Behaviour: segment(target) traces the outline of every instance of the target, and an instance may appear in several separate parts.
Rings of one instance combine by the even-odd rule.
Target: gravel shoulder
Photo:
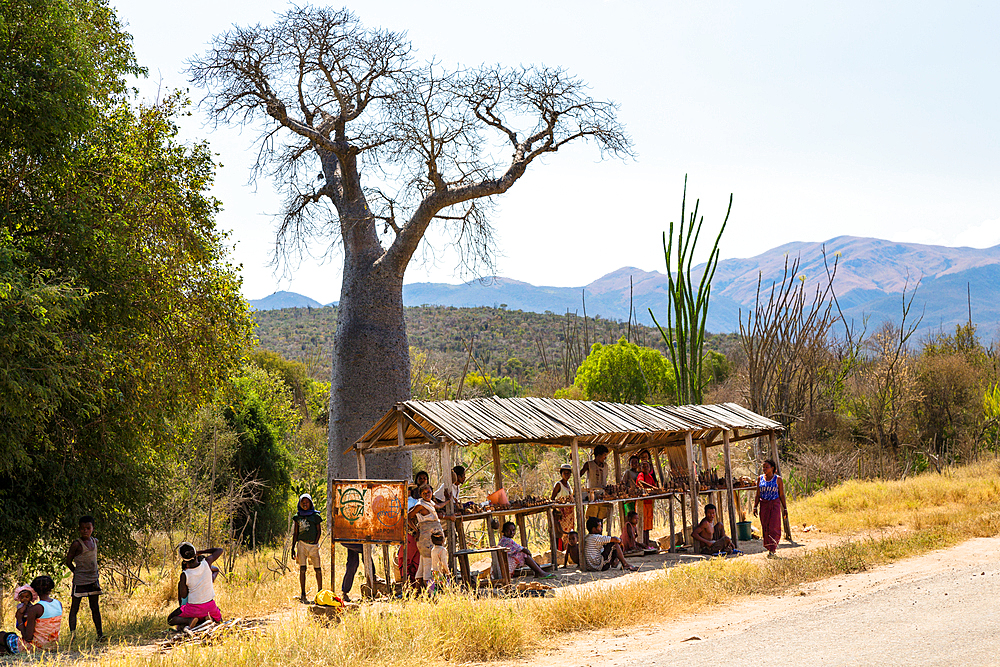
[[[955,547],[903,560],[862,573],[842,575],[800,586],[781,595],[756,597],[716,607],[659,625],[575,634],[526,660],[508,664],[547,667],[574,665],[609,667],[680,663],[685,664],[746,664],[757,660],[769,665],[851,665],[888,664],[983,665],[1000,664],[995,638],[1000,630],[1000,537],[973,539]]]

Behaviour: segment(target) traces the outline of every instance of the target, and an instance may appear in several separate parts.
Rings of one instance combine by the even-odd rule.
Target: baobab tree
[[[357,475],[355,458],[343,454],[393,403],[409,398],[409,363],[402,297],[403,273],[429,230],[440,225],[460,251],[460,261],[471,267],[490,266],[495,241],[489,215],[494,199],[509,190],[539,158],[574,142],[592,142],[603,156],[630,157],[632,143],[618,120],[616,104],[591,98],[583,81],[558,68],[485,66],[447,69],[435,61],[418,61],[404,34],[365,27],[350,11],[295,5],[269,26],[238,27],[214,38],[211,48],[189,64],[190,79],[208,91],[203,102],[220,123],[256,123],[261,127],[256,170],[274,177],[288,195],[277,235],[279,253],[301,253],[309,242],[343,245],[343,279],[334,344],[328,453],[330,477]],[[393,455],[368,463],[368,477],[402,478],[410,475],[409,455]]]

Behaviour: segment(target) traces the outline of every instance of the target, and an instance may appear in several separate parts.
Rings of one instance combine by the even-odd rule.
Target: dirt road
[[[638,665],[736,665],[756,663],[768,665],[868,665],[872,664],[979,665],[1000,665],[1000,537],[973,539],[957,547],[906,560],[861,574],[845,575],[801,586],[780,596],[756,598],[721,607],[658,626],[576,635],[547,653],[517,664],[544,667],[583,665],[595,667],[634,667]]]

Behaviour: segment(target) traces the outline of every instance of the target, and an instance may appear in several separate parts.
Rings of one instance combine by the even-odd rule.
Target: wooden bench
[[[470,589],[473,588],[469,556],[474,555],[486,554],[495,555],[500,568],[501,575],[501,579],[504,585],[509,585],[511,582],[511,576],[507,556],[508,549],[504,547],[491,547],[482,549],[463,549],[455,551],[454,555],[458,558],[463,581]]]

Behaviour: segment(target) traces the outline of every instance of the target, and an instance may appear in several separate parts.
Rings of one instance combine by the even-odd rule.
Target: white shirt
[[[442,545],[434,545],[431,550],[431,568],[433,573],[439,574],[449,575],[450,571],[448,565],[448,552],[446,547]]]
[[[418,523],[428,522],[432,521],[437,522],[439,518],[433,503],[425,501],[422,499],[416,503],[430,511],[426,514],[418,513],[416,515]]]
[[[443,481],[434,492],[434,497],[442,501],[448,500],[445,496],[445,491],[446,487]],[[449,491],[452,499],[457,503],[459,502],[459,487],[453,483],[449,485]]]
[[[188,589],[188,604],[202,604],[213,600],[215,596],[211,567],[207,560],[202,559],[197,567],[186,569],[183,571],[185,575]]]

